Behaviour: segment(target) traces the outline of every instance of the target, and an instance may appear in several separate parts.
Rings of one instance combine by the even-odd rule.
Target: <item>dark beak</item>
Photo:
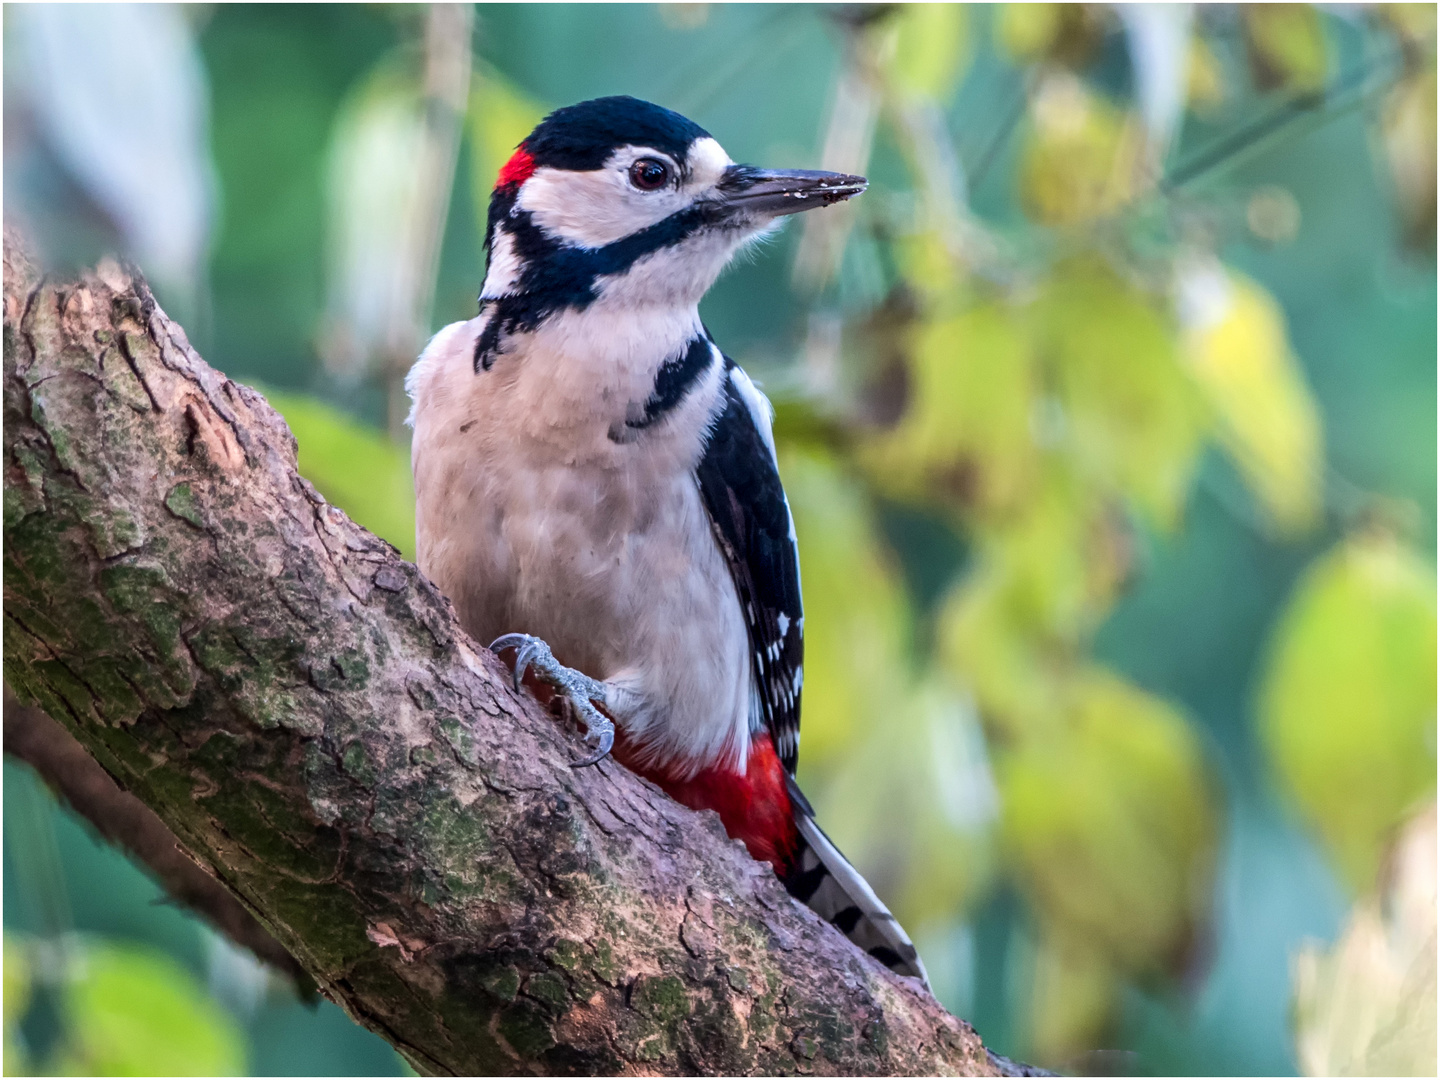
[[[775,216],[790,214],[843,201],[863,192],[869,184],[865,177],[821,171],[800,170],[770,171],[743,165],[732,165],[725,170],[717,187],[727,206],[739,211]]]

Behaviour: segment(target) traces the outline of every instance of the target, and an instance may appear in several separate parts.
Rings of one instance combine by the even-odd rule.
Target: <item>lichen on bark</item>
[[[502,666],[458,627],[448,603],[418,570],[323,500],[295,470],[295,439],[262,397],[204,365],[134,271],[108,263],[76,280],[42,279],[7,241],[4,298],[4,675],[13,692],[57,719],[122,786],[142,800],[351,1017],[390,1040],[418,1070],[430,1073],[745,1073],[994,1074],[1006,1065],[922,990],[892,975],[787,896],[773,874],[726,837],[716,816],[691,812],[611,761],[576,771],[580,737],[511,686]]]

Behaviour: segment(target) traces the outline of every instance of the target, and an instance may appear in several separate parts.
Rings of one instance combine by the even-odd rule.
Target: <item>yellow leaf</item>
[[[814,776],[846,753],[892,707],[905,682],[906,660],[904,633],[910,619],[905,595],[876,535],[862,493],[827,454],[816,447],[781,446],[780,468],[797,529],[806,617],[801,769]]]
[[[1020,190],[1022,205],[1031,217],[1042,224],[1061,227],[1076,226],[1111,216],[1129,202],[1138,190],[1145,141],[1137,121],[1090,92],[1079,79],[1067,72],[1054,72],[1046,76],[1031,100],[1030,125],[1021,155]]]
[[[1416,802],[1434,790],[1436,762],[1436,582],[1432,568],[1379,531],[1352,536],[1311,566],[1300,581],[1273,634],[1259,697],[1260,730],[1279,778],[1328,845],[1346,880],[1359,891],[1372,885],[1386,839]]]
[[[31,952],[27,939],[7,932],[3,944],[3,1071],[6,1076],[28,1075],[31,1071],[24,1041],[20,1038],[19,1025],[29,1008],[33,989],[33,973],[31,969]]]
[[[1241,8],[1253,77],[1262,89],[1284,89],[1304,93],[1319,93],[1324,89],[1328,67],[1328,46],[1321,14],[1314,5],[1300,3],[1267,3],[1246,5]]]
[[[1214,52],[1199,34],[1194,34],[1191,39],[1188,59],[1187,78],[1187,103],[1199,113],[1209,110],[1225,101],[1225,85],[1223,68]]]
[[[1339,941],[1328,951],[1311,944],[1297,957],[1294,967],[1294,1007],[1297,1057],[1307,1076],[1428,1076],[1437,1073],[1436,807],[1433,801],[1407,824],[1391,854],[1388,879],[1380,895],[1367,897],[1354,907]]]
[[[929,229],[898,237],[895,245],[896,257],[906,284],[915,296],[927,303],[943,305],[954,295],[961,280],[956,258],[938,229]]]
[[[1416,249],[1434,250],[1436,233],[1437,164],[1437,74],[1433,64],[1429,67],[1406,78],[1389,93],[1382,110],[1381,125],[1386,156],[1395,185],[1407,242]],[[1433,21],[1435,8],[1432,4],[1429,9]],[[1434,33],[1432,20],[1431,40],[1433,48]]]
[[[1091,485],[1078,478],[1067,460],[1053,454],[1047,458],[1041,481],[1019,515],[979,529],[982,548],[1005,575],[1011,618],[1034,634],[1073,645],[1096,626],[1110,604],[1127,568],[1127,553],[1114,533],[1116,524]]]
[[[938,621],[941,661],[975,690],[987,727],[1003,740],[1039,737],[1059,723],[1065,711],[1063,686],[1084,641],[1107,612],[1128,566],[1128,551],[1121,529],[1087,485],[1079,482],[1063,460],[1052,455],[1046,460],[1041,482],[1018,514],[975,526],[974,568],[943,605]]]
[[[1023,61],[1037,59],[1048,51],[1060,31],[1061,5],[1054,3],[1009,3],[998,8],[994,25],[998,43],[1012,58]]]
[[[1000,6],[994,24],[996,39],[1002,50],[1019,62],[1032,62],[1049,59],[1071,66],[1079,65],[1089,58],[1101,41],[1104,30],[1104,12],[1099,5],[1068,3],[1011,3]]]
[[[1062,1069],[1080,1055],[1104,1045],[1107,1032],[1114,1026],[1121,982],[1105,956],[1082,941],[1041,939],[1034,951],[1030,982],[1026,1060]]]
[[[1322,453],[1319,411],[1288,342],[1283,313],[1275,300],[1257,282],[1217,267],[1193,267],[1183,272],[1180,289],[1186,346],[1192,369],[1218,417],[1220,440],[1276,527],[1284,533],[1295,533],[1312,526],[1321,505]]]
[[[1437,6],[1433,3],[1386,3],[1379,6],[1381,15],[1410,46],[1423,50],[1428,47],[1430,52],[1434,53],[1437,28]]]
[[[1069,689],[1067,726],[1014,748],[996,762],[1002,800],[1003,836],[1015,862],[1021,886],[1048,938],[1097,950],[1115,969],[1140,977],[1174,973],[1189,961],[1197,930],[1207,917],[1215,855],[1216,817],[1214,787],[1192,729],[1170,705],[1097,668],[1077,675]]]
[[[1061,711],[1054,673],[1045,647],[1048,640],[1017,615],[1008,576],[994,559],[971,571],[963,585],[953,592],[939,616],[940,662],[975,692],[987,730],[1002,745],[1020,740],[1053,724]]]
[[[968,60],[969,46],[967,8],[960,3],[904,4],[896,16],[897,41],[891,67],[894,82],[901,91],[909,95],[947,101],[958,83]]]
[[[1073,454],[1083,474],[1106,489],[1124,493],[1159,527],[1172,528],[1178,521],[1202,443],[1206,419],[1204,408],[1183,368],[1177,332],[1158,305],[1099,260],[1085,259],[1061,265],[1045,288],[1034,312],[1062,410],[1060,440]]]
[[[170,956],[148,947],[98,941],[87,947],[73,983],[66,988],[66,1011],[71,1022],[70,1039],[61,1054],[62,1071],[78,1075],[242,1075],[246,1072],[244,1038],[233,1020]]]
[[[995,786],[973,707],[935,679],[902,685],[884,713],[859,732],[831,777],[807,791],[827,831],[907,927],[952,918],[983,890],[994,870],[989,841],[997,810]]]
[[[1029,342],[1020,324],[1022,315],[998,304],[983,303],[957,314],[921,323],[910,332],[906,348],[908,381],[906,409],[897,427],[872,437],[861,449],[860,459],[875,483],[897,497],[922,501],[943,500],[954,506],[989,510],[1018,504],[1033,483],[1037,462],[1030,421],[1037,390]]]

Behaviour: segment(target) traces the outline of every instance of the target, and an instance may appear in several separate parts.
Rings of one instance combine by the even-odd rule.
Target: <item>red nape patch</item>
[[[497,179],[496,187],[517,186],[524,183],[535,171],[535,163],[533,158],[522,144],[502,168]]]
[[[679,803],[697,810],[711,809],[717,812],[728,834],[744,843],[753,858],[770,863],[779,875],[784,876],[792,866],[799,842],[784,772],[769,735],[764,733],[753,736],[745,775],[739,775],[724,767],[710,767],[688,780],[678,781],[656,771],[635,767],[628,759],[627,749],[618,738],[614,751],[624,764],[654,782]]]

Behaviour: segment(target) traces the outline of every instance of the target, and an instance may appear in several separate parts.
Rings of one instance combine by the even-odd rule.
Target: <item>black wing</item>
[[[742,370],[726,357],[725,400],[697,470],[700,490],[738,592],[748,630],[758,702],[752,703],[752,731],[761,721],[768,730],[782,764],[792,776],[797,764],[803,653],[803,620],[798,559],[794,528],[769,439],[768,405]]]

